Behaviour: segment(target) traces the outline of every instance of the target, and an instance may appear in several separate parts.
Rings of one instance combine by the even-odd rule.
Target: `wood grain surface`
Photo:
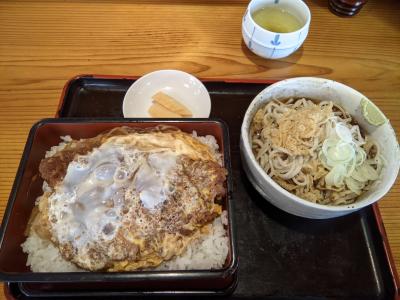
[[[10,1],[2,0],[0,4],[0,217],[4,211],[28,132],[33,123],[42,118],[54,116],[62,89],[67,80],[78,74],[105,74],[140,75],[159,69],[180,69],[200,77],[251,79],[280,79],[299,76],[318,76],[337,80],[353,87],[373,100],[389,118],[398,136],[400,131],[400,1],[370,0],[356,17],[342,18],[333,15],[328,9],[327,0],[306,0],[312,12],[312,21],[309,35],[302,48],[290,57],[279,60],[266,60],[253,55],[243,43],[241,36],[241,20],[248,1],[196,0],[148,0],[130,0]],[[400,269],[400,184],[399,179],[390,191],[380,202],[380,208],[397,268]]]

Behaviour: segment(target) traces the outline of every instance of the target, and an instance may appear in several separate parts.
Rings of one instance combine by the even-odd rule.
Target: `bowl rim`
[[[160,70],[156,70],[145,74],[134,81],[125,93],[122,104],[122,112],[124,118],[146,118],[157,119],[153,118],[144,116],[139,117],[137,116],[131,117],[133,116],[127,116],[128,103],[129,99],[134,98],[134,97],[130,95],[131,91],[139,84],[149,78],[158,75],[163,75],[174,76],[174,74],[180,76],[185,76],[195,81],[198,85],[201,90],[203,90],[204,94],[202,101],[206,102],[207,110],[207,116],[198,117],[201,118],[209,117],[211,112],[212,105],[210,95],[207,89],[203,83],[195,76],[189,73],[180,70],[172,69],[164,69]]]
[[[349,211],[349,212],[363,208],[381,199],[392,187],[397,177],[397,175],[392,177],[386,187],[377,193],[375,197],[368,200],[357,201],[351,204],[335,206],[326,205],[310,202],[295,195],[286,190],[277,183],[264,171],[256,160],[251,148],[248,129],[246,131],[247,123],[249,128],[254,114],[250,115],[250,111],[254,109],[254,107],[261,105],[269,101],[261,98],[263,94],[277,87],[296,81],[308,81],[315,82],[321,85],[328,82],[333,85],[344,89],[348,92],[360,96],[360,98],[368,98],[356,90],[342,83],[333,80],[317,77],[295,77],[279,81],[267,87],[263,90],[253,99],[245,113],[241,128],[241,137],[243,140],[243,146],[241,150],[251,165],[255,170],[257,176],[261,176],[263,180],[268,182],[276,190],[293,201],[306,207],[322,211],[339,212]],[[396,174],[398,174],[400,163],[398,161]],[[398,147],[397,151],[397,155],[400,156],[400,151]],[[388,121],[388,124],[394,133],[393,128]],[[393,137],[397,140],[396,136]]]

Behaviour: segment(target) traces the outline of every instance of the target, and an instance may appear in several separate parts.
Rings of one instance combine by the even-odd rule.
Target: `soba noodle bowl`
[[[316,203],[328,205],[336,205],[349,204],[355,202],[359,196],[370,188],[371,184],[379,178],[383,164],[383,159],[378,145],[368,136],[363,136],[359,127],[352,118],[343,108],[332,102],[324,101],[318,103],[305,99],[291,99],[285,102],[271,101],[257,111],[251,125],[250,132],[252,149],[256,159],[267,174],[285,189],[303,199]]]

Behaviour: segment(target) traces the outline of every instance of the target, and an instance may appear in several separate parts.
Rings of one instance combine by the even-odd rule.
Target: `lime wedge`
[[[376,105],[366,98],[362,98],[361,103],[362,113],[364,117],[370,124],[375,126],[379,126],[387,122],[387,118],[385,116],[382,112]]]

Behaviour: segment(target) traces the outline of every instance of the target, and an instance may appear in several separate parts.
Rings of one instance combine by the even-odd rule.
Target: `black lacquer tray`
[[[276,208],[263,199],[250,184],[241,166],[239,151],[240,127],[244,113],[252,99],[271,82],[250,82],[203,80],[211,96],[212,104],[211,116],[224,120],[229,125],[231,154],[233,174],[233,205],[239,260],[238,283],[236,289],[229,298],[237,299],[395,299],[399,294],[399,286],[398,279],[377,205],[367,207],[360,211],[347,216],[326,220],[311,220],[290,215]],[[125,93],[136,78],[121,76],[101,76],[89,75],[74,78],[65,86],[57,113],[57,117],[122,117],[122,101]],[[38,283],[36,288],[23,283],[10,283],[5,287],[9,297],[36,299],[33,295],[51,298],[51,292],[58,293],[56,288],[52,291],[40,292],[42,283]],[[99,297],[114,296],[119,297],[134,295],[130,290],[119,290],[117,294],[104,291],[90,291],[77,293],[73,287],[63,292],[65,296],[95,296]],[[144,293],[136,296],[149,296]]]

